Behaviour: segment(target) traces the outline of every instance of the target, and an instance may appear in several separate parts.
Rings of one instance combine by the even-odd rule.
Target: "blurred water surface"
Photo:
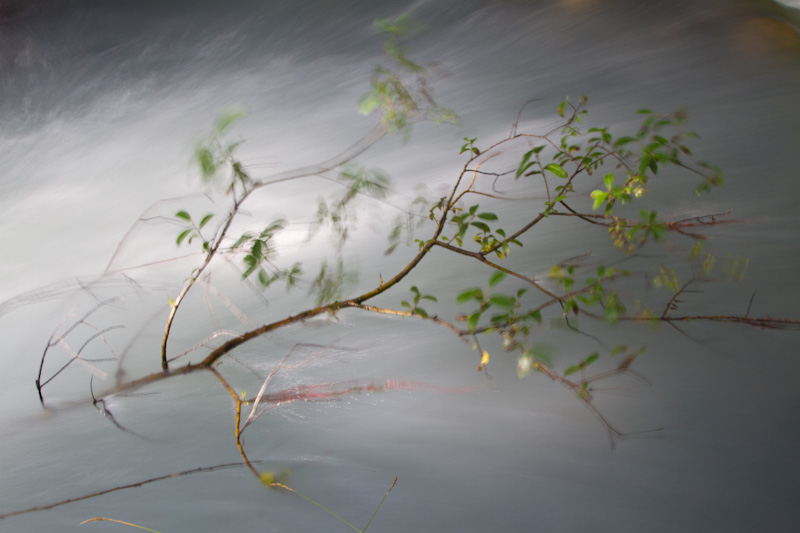
[[[507,134],[523,102],[533,98],[519,125],[532,131],[554,125],[554,108],[565,95],[590,95],[591,124],[636,128],[636,108],[688,109],[700,156],[725,167],[726,186],[707,197],[693,198],[691,178],[668,174],[651,192],[663,215],[673,218],[731,211],[742,223],[715,228],[707,245],[719,257],[750,257],[746,281],[707,294],[706,312],[744,312],[754,290],[753,315],[800,316],[797,262],[800,255],[800,179],[800,43],[795,12],[762,1],[635,0],[311,2],[75,2],[0,2],[0,279],[2,370],[0,374],[0,514],[174,472],[236,461],[231,398],[210,374],[178,378],[110,401],[109,407],[127,432],[119,431],[91,405],[87,372],[71,368],[48,394],[49,411],[41,409],[33,383],[45,343],[66,312],[78,317],[102,297],[125,295],[96,318],[98,325],[124,324],[112,346],[129,376],[158,369],[160,333],[169,303],[197,258],[124,272],[140,286],[112,275],[85,292],[78,285],[99,278],[128,228],[152,202],[201,190],[190,156],[219,111],[234,105],[249,110],[237,130],[247,141],[239,150],[254,175],[263,176],[325,160],[354,143],[373,123],[354,109],[380,56],[381,38],[372,31],[372,20],[408,12],[427,28],[410,43],[411,54],[432,67],[436,98],[462,116],[462,126],[416,124],[412,139],[386,138],[358,160],[390,173],[401,200],[425,184],[433,194],[445,190],[462,163],[457,154],[464,136],[494,141]],[[616,380],[598,399],[606,414],[627,431],[666,429],[623,441],[612,453],[602,426],[569,393],[541,377],[516,378],[516,361],[499,353],[491,359],[492,380],[475,371],[477,355],[461,342],[429,324],[341,312],[336,320],[318,319],[250,343],[235,355],[264,376],[297,342],[337,345],[306,366],[277,375],[275,387],[336,381],[400,379],[454,388],[475,387],[471,392],[396,391],[354,394],[328,402],[291,404],[266,415],[246,434],[246,449],[268,469],[292,469],[291,485],[362,527],[396,474],[399,480],[369,531],[668,531],[797,530],[798,455],[797,334],[719,325],[690,325],[685,334],[666,328],[586,326],[606,341],[648,345],[638,368],[653,384]],[[349,528],[299,497],[262,488],[247,471],[234,469],[179,478],[0,521],[2,531],[76,531],[110,526],[76,524],[94,516],[107,516],[163,531],[345,531]],[[304,245],[318,196],[336,191],[327,181],[310,179],[264,190],[251,206],[291,220],[280,241],[282,257],[314,262],[332,255],[324,235]],[[414,253],[411,247],[383,257],[391,215],[366,203],[346,251],[347,263],[362,270],[353,293],[395,273]],[[606,237],[549,222],[510,262],[541,277],[555,262],[589,251],[610,258]],[[443,297],[428,310],[446,317],[462,311],[451,300],[466,278],[481,284],[488,271],[436,253],[400,289],[377,302],[396,306],[411,284]],[[311,304],[303,293],[270,292],[268,305],[240,287],[233,270],[220,269],[212,280],[233,295],[254,324],[287,315]],[[174,254],[175,227],[157,219],[139,229],[111,265],[115,271]],[[244,328],[225,312],[210,313],[200,292],[175,325],[172,349],[179,353],[216,328]],[[590,338],[555,331],[546,340],[560,346],[557,369],[598,348]],[[163,203],[152,213],[170,217],[178,208],[213,209],[202,196]],[[230,360],[222,368],[251,395],[261,382]],[[526,220],[526,209],[510,207],[508,220]],[[95,342],[91,356],[104,357],[107,348]]]

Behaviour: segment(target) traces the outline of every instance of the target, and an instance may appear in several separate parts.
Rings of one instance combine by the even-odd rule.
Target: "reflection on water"
[[[456,155],[465,135],[487,141],[506,135],[521,103],[534,97],[519,126],[538,130],[553,123],[553,108],[565,94],[590,94],[592,120],[620,131],[634,126],[638,107],[689,108],[693,127],[703,135],[697,154],[726,168],[726,188],[688,204],[689,182],[670,176],[653,189],[667,214],[691,216],[729,211],[746,223],[719,227],[708,244],[720,258],[749,256],[748,279],[718,295],[708,288],[709,306],[747,304],[754,290],[753,313],[797,316],[800,287],[795,279],[800,219],[797,215],[800,52],[791,17],[766,2],[565,0],[557,2],[412,2],[287,5],[191,3],[0,2],[0,170],[2,174],[0,300],[31,294],[2,308],[3,361],[0,454],[0,513],[197,467],[237,461],[230,396],[211,375],[188,376],[111,399],[106,407],[127,431],[121,432],[90,403],[86,369],[71,366],[47,398],[52,410],[41,410],[33,383],[47,338],[66,312],[78,317],[105,297],[126,296],[90,319],[95,328],[124,324],[108,337],[130,376],[156,367],[163,315],[195,257],[112,276],[72,299],[63,292],[100,275],[123,235],[152,202],[197,190],[189,155],[219,110],[236,103],[251,111],[241,123],[242,156],[261,177],[326,159],[355,141],[372,123],[354,112],[381,47],[370,28],[373,19],[410,10],[430,28],[411,43],[412,53],[433,64],[437,100],[462,114],[463,127],[417,125],[411,139],[388,138],[361,159],[392,174],[397,191],[412,198],[421,183],[437,195],[462,163]],[[469,347],[425,323],[341,313],[337,318],[317,319],[249,344],[222,366],[239,388],[255,395],[268,371],[298,342],[337,346],[303,367],[276,374],[275,390],[319,383],[396,379],[452,388],[477,387],[466,395],[434,390],[363,391],[326,402],[296,402],[271,411],[246,431],[246,449],[267,470],[292,470],[291,485],[362,526],[396,474],[399,480],[370,530],[601,530],[790,529],[795,522],[797,410],[795,336],[714,325],[652,332],[629,326],[598,330],[610,344],[622,338],[648,347],[639,369],[653,384],[633,379],[609,383],[600,404],[624,430],[666,429],[624,441],[612,454],[601,426],[567,392],[540,378],[516,379],[516,361],[493,355],[491,380],[475,372],[476,360]],[[261,489],[245,471],[230,470],[185,477],[3,521],[8,530],[77,530],[78,522],[99,514],[166,531],[242,529],[333,530],[341,524],[298,497]],[[240,295],[242,320],[215,295],[197,297],[176,326],[175,349],[190,348],[211,329],[237,329],[305,308],[303,294],[270,293],[267,306],[222,269],[213,280],[225,295]],[[290,218],[285,251],[315,262],[330,252],[324,237],[301,249],[320,195],[332,190],[324,179],[270,189],[253,202]],[[360,220],[380,220],[353,235],[347,261],[361,268],[360,288],[366,288],[400,268],[411,251],[382,256],[390,215],[365,207]],[[113,263],[120,269],[174,253],[175,228],[157,217],[171,217],[178,205],[214,209],[203,196],[158,205]],[[564,232],[551,224],[514,259],[539,276],[563,258],[606,249],[606,240]],[[457,290],[460,279],[486,279],[485,271],[435,255],[413,281],[425,292]],[[591,339],[555,332],[546,341],[560,345],[561,370],[572,356],[598,349]],[[460,310],[440,297],[435,313],[454,314]],[[107,348],[95,342],[86,357],[103,357]]]

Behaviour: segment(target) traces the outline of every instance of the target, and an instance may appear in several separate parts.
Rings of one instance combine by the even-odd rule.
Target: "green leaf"
[[[483,213],[478,213],[477,217],[483,220],[494,221],[498,220],[497,214],[485,212]]]
[[[232,251],[238,248],[243,244],[253,238],[252,234],[246,233],[239,237],[239,238],[231,247]]]
[[[572,366],[567,368],[564,372],[564,377],[566,377],[579,371],[581,367],[577,366]]]
[[[178,235],[176,242],[176,243],[179,247],[183,241],[192,230],[191,229],[187,229],[183,231]]]
[[[567,174],[565,170],[559,164],[555,163],[551,163],[545,166],[545,170],[549,171],[555,175],[561,178],[566,178]]]
[[[215,124],[215,128],[218,134],[222,134],[232,125],[246,114],[241,110],[232,109],[226,111],[218,117]]]
[[[480,313],[474,313],[468,316],[467,323],[467,327],[469,331],[473,332],[476,330],[480,317]]]
[[[506,278],[506,274],[501,271],[496,271],[490,276],[488,284],[489,288],[492,288]]]
[[[439,303],[436,297],[432,295],[424,295],[420,298],[423,299],[429,300],[435,302]]]
[[[201,229],[214,217],[214,214],[206,214],[202,219],[198,227]]]
[[[689,257],[688,257],[690,260],[694,259],[698,257],[702,250],[703,242],[702,240],[698,240],[695,244],[690,252]]]
[[[428,318],[428,313],[422,308],[421,307],[417,307],[413,309],[414,313],[424,318]]]
[[[262,254],[264,246],[264,241],[257,239],[253,241],[251,254],[258,262],[262,258]]]
[[[191,222],[191,216],[186,211],[182,210],[175,214],[175,217],[178,218],[182,219],[186,221]]]
[[[492,324],[499,326],[507,324],[509,321],[509,315],[507,314],[495,314],[490,319]]]
[[[489,295],[489,301],[495,305],[503,308],[512,309],[516,306],[516,299],[511,296],[501,293],[496,294]]]
[[[203,179],[206,181],[210,180],[215,174],[217,170],[217,165],[213,154],[207,147],[198,147],[195,152],[195,157],[200,167]]]
[[[261,269],[260,269],[258,273],[258,279],[262,286],[266,288],[267,287],[274,281],[274,278],[270,278],[265,270]]]
[[[617,345],[611,350],[611,354],[610,354],[612,357],[618,354],[626,352],[630,349],[627,345]]]
[[[617,148],[625,145],[636,140],[634,137],[625,136],[617,139],[614,144],[614,147]]]
[[[244,280],[245,279],[248,278],[257,267],[258,266],[253,260],[252,264],[247,260],[249,259],[253,259],[252,256],[246,256],[244,259],[245,263],[250,265],[245,271],[242,276]]]
[[[529,162],[531,156],[535,153],[533,149],[524,154],[523,158],[516,172],[515,179],[517,179],[529,168],[535,163],[533,162]]]
[[[375,90],[373,90],[362,96],[357,105],[357,109],[359,113],[366,116],[371,113],[381,105],[382,101],[380,94]]]
[[[610,173],[604,176],[604,183],[607,189],[611,189],[613,185],[614,179],[614,173]]]
[[[474,289],[469,289],[457,295],[456,300],[456,304],[462,304],[471,300],[482,301],[483,297],[483,291],[479,288],[472,288]]]
[[[471,222],[471,225],[478,228],[484,232],[489,232],[492,230],[491,229],[488,225],[484,223],[479,221],[474,221],[476,222]]]
[[[593,204],[592,209],[596,210],[606,202],[608,198],[608,192],[599,190],[595,190],[590,193],[590,196],[593,200]]]

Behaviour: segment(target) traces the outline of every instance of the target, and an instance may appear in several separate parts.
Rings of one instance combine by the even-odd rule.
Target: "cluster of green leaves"
[[[346,288],[357,281],[358,277],[356,273],[345,269],[343,260],[339,257],[335,268],[330,268],[326,260],[321,263],[319,272],[316,278],[312,283],[308,294],[316,294],[315,304],[317,307],[332,304],[341,299],[343,293]]]
[[[406,300],[401,300],[401,306],[408,309],[413,314],[426,318],[429,316],[426,310],[418,305],[421,300],[429,300],[434,302],[438,301],[436,297],[432,295],[423,295],[416,286],[412,286],[410,289],[413,295],[412,303]]]
[[[462,304],[473,302],[477,303],[478,307],[463,317],[470,332],[476,332],[482,315],[491,308],[500,311],[491,316],[490,321],[492,325],[483,331],[487,333],[492,333],[499,329],[505,328],[509,326],[518,326],[526,320],[533,320],[541,324],[541,313],[537,310],[521,313],[521,298],[528,290],[523,288],[518,290],[515,295],[490,291],[508,276],[503,271],[496,271],[490,276],[486,289],[472,288],[460,292],[456,297],[456,304]]]
[[[459,153],[462,154],[466,152],[469,152],[477,156],[481,154],[480,150],[474,145],[478,138],[472,138],[464,137],[465,144],[463,144]]]
[[[391,61],[394,66],[388,67],[380,64],[375,67],[370,81],[371,89],[358,102],[358,111],[366,116],[377,110],[381,110],[383,126],[390,132],[402,131],[409,136],[411,123],[420,117],[437,122],[458,123],[458,117],[452,110],[437,105],[427,84],[426,77],[428,72],[425,67],[409,58],[404,42],[407,38],[421,31],[422,27],[413,21],[409,16],[404,14],[394,19],[382,19],[375,22],[374,29],[386,36],[383,49],[385,54]],[[409,83],[408,77],[413,78],[413,83]]]
[[[199,144],[195,151],[195,159],[201,171],[201,177],[206,184],[221,180],[228,194],[235,193],[238,186],[241,192],[246,191],[252,180],[241,161],[235,155],[235,151],[243,141],[239,140],[227,142],[224,138],[232,126],[246,114],[240,110],[229,110],[218,117],[215,122],[210,137],[204,142]],[[221,178],[221,174],[227,169],[227,176]]]
[[[417,187],[419,194],[409,203],[408,207],[403,215],[399,215],[395,218],[392,229],[388,235],[389,247],[385,250],[384,255],[389,255],[403,242],[409,244],[414,240],[415,230],[422,227],[428,220],[429,203],[426,187],[422,185]]]
[[[601,209],[611,222],[609,232],[616,247],[629,252],[644,245],[648,240],[661,238],[667,230],[666,224],[658,219],[656,210],[640,212],[640,220],[632,221],[614,215],[614,208],[618,203],[623,205],[643,196],[647,191],[647,182],[667,164],[688,169],[703,179],[695,189],[695,194],[701,194],[723,183],[722,170],[705,162],[687,163],[681,158],[693,155],[686,140],[697,137],[695,133],[684,129],[687,117],[684,110],[663,116],[645,108],[638,112],[646,116],[636,135],[616,137],[606,128],[590,128],[584,132],[577,126],[587,111],[584,107],[589,100],[582,96],[576,105],[567,99],[558,106],[559,116],[566,117],[565,111],[570,108],[572,113],[562,130],[560,141],[549,146],[556,149],[550,162],[544,163],[540,158],[547,145],[536,146],[524,153],[515,173],[515,178],[541,175],[547,185],[547,176],[552,175],[566,181],[554,188],[555,195],[551,197],[549,191],[543,214],[547,217],[562,204],[575,192],[574,180],[583,174],[591,176],[608,161],[615,162],[615,171],[606,173],[603,179],[604,188],[591,190],[592,210]]]
[[[571,313],[578,314],[579,310],[575,296],[572,292],[574,281],[575,265],[567,265],[563,267],[560,265],[554,265],[548,273],[548,277],[555,279],[558,285],[561,286],[566,296],[563,301],[563,310],[565,315]]]
[[[661,265],[657,274],[652,281],[654,287],[658,289],[664,288],[674,294],[679,292],[681,288],[681,283],[675,269]]]
[[[503,350],[509,352],[514,351],[518,352],[518,376],[524,377],[541,364],[551,365],[555,349],[552,345],[540,342],[530,343],[530,336],[542,323],[542,314],[538,308],[525,309],[522,301],[527,292],[527,288],[520,288],[513,294],[492,290],[508,276],[503,271],[496,271],[490,276],[486,289],[473,288],[462,291],[456,297],[456,304],[464,304],[472,302],[479,306],[461,317],[467,324],[467,329],[474,334],[480,332],[488,335],[497,334],[503,338]],[[494,311],[489,318],[489,326],[479,327],[482,316],[490,309]],[[489,353],[483,350],[479,370],[483,369],[489,361]]]
[[[647,190],[646,186],[649,179],[656,175],[663,166],[670,165],[691,169],[704,180],[695,189],[695,194],[700,195],[723,183],[722,173],[719,168],[702,161],[696,163],[697,168],[691,167],[683,161],[682,156],[691,156],[692,152],[686,143],[687,139],[698,137],[696,133],[683,130],[687,117],[686,112],[681,110],[667,115],[658,114],[647,108],[637,112],[646,116],[636,135],[614,138],[607,128],[593,128],[587,131],[593,136],[588,139],[603,152],[612,155],[618,162],[617,168],[626,171],[623,183],[615,184],[616,177],[614,172],[606,174],[603,180],[606,189],[593,190],[590,195],[593,201],[593,211],[603,207],[606,215],[611,215],[616,203],[625,204],[643,196]],[[655,240],[663,237],[667,229],[665,224],[657,219],[656,210],[640,212],[640,220],[632,224],[619,218],[608,228],[616,247],[629,252],[644,245],[651,236]]]
[[[625,315],[626,307],[617,292],[610,290],[603,282],[609,282],[621,276],[626,277],[630,276],[630,272],[626,270],[619,270],[601,265],[596,268],[596,277],[589,277],[584,280],[584,287],[579,290],[574,290],[574,277],[576,270],[576,265],[561,266],[556,264],[547,275],[551,278],[555,279],[558,285],[562,287],[565,294],[563,301],[563,310],[565,315],[571,312],[577,315],[580,310],[578,302],[588,307],[595,305],[600,305],[606,319],[609,323],[615,323],[621,317]]]
[[[481,252],[488,252],[493,251],[501,260],[510,254],[510,245],[514,244],[522,248],[522,244],[518,239],[508,238],[504,229],[500,228],[493,229],[488,223],[499,221],[498,216],[492,212],[478,212],[479,204],[474,204],[465,209],[457,207],[453,208],[454,212],[458,213],[451,217],[450,221],[459,227],[457,231],[451,238],[441,237],[445,241],[455,241],[458,245],[463,247],[464,238],[469,228],[476,228],[480,232],[473,236],[473,240],[480,244]]]
[[[515,180],[539,175],[544,182],[549,195],[541,215],[547,217],[554,213],[593,217],[597,215],[584,215],[569,205],[575,198],[578,179],[593,175],[608,162],[616,167],[603,177],[604,188],[589,192],[593,210],[604,209],[600,218],[607,227],[615,246],[628,252],[664,237],[672,227],[658,218],[657,210],[640,209],[639,219],[622,218],[614,213],[615,206],[629,203],[645,195],[647,182],[668,164],[690,170],[704,180],[694,191],[699,195],[722,183],[720,170],[706,163],[685,163],[682,158],[692,154],[686,142],[697,135],[684,129],[686,114],[682,110],[666,116],[647,110],[640,111],[645,117],[636,135],[616,138],[607,128],[590,128],[584,132],[580,127],[588,99],[581,97],[576,104],[566,100],[559,105],[558,114],[568,120],[560,132],[560,139],[552,142],[549,135],[540,138],[546,142],[526,150],[514,172]],[[489,289],[469,288],[457,294],[457,304],[477,303],[477,307],[462,317],[470,332],[501,333],[505,350],[519,350],[518,370],[524,376],[551,355],[552,349],[531,346],[527,338],[533,322],[541,322],[539,310],[524,312],[521,301],[524,289],[515,296],[491,291],[505,275],[498,271],[490,280]],[[564,293],[559,299],[564,315],[579,314],[582,308],[599,307],[608,323],[614,323],[627,314],[627,308],[621,296],[613,287],[614,280],[630,273],[602,265],[579,287],[575,287],[576,265],[557,265],[548,273]],[[452,212],[448,221],[458,228],[452,236],[442,236],[441,240],[463,246],[469,229],[478,230],[474,238],[484,253],[494,251],[501,259],[508,255],[510,243],[522,245],[518,240],[508,239],[504,230],[490,227],[498,218],[494,213],[481,211],[478,204],[467,207],[448,205],[444,198],[429,211],[431,220],[437,220],[436,210]],[[475,145],[477,138],[465,137],[460,153],[468,152],[473,159],[483,153]],[[567,375],[583,370],[601,356],[597,352],[569,369]],[[655,281],[657,286],[661,282],[675,292],[682,290],[664,271]],[[478,328],[481,318],[489,308],[504,311],[493,315],[488,327]],[[548,181],[553,177],[560,181],[551,191]],[[738,265],[731,261],[730,272],[738,272]],[[710,269],[709,260],[713,263],[713,256],[708,256],[704,270]],[[550,153],[550,160],[542,159]]]
[[[588,366],[599,359],[600,355],[598,352],[594,352],[585,359],[577,364],[569,367],[564,371],[563,375],[566,377],[575,373],[580,372],[583,374]]]
[[[663,221],[658,219],[656,210],[650,210],[642,209],[639,214],[640,216],[638,221],[632,223],[629,221],[621,219],[615,217],[612,224],[609,225],[609,233],[612,237],[614,246],[619,249],[623,249],[629,253],[635,249],[643,246],[651,237],[653,241],[658,241],[666,235],[668,228],[667,224]]]
[[[351,226],[358,220],[356,210],[350,209],[352,201],[359,195],[365,195],[382,201],[388,193],[391,181],[387,174],[378,169],[371,169],[355,164],[349,164],[339,173],[338,180],[345,188],[344,194],[328,203],[324,198],[318,198],[318,206],[315,223],[311,226],[308,238],[311,239],[324,226],[329,226],[341,246],[347,240]]]
[[[208,252],[210,248],[209,241],[203,237],[201,232],[204,226],[214,217],[213,213],[205,214],[198,223],[195,223],[189,213],[184,210],[180,210],[174,216],[185,223],[182,230],[178,234],[176,241],[178,247],[185,241],[190,245],[194,239],[198,238],[202,240],[202,246],[204,251]]]
[[[281,279],[286,282],[287,290],[295,286],[298,278],[302,274],[301,263],[295,262],[290,269],[279,269],[273,265],[270,260],[275,256],[276,252],[272,242],[276,233],[283,229],[286,223],[285,219],[277,219],[268,225],[259,234],[243,233],[231,247],[231,251],[235,251],[241,248],[246,248],[247,252],[243,258],[245,269],[242,276],[244,280],[257,271],[257,279],[262,288],[267,288],[274,282]]]
[[[604,312],[605,319],[610,323],[616,323],[626,312],[626,307],[617,292],[609,289],[604,285],[603,281],[610,281],[620,276],[626,277],[630,276],[630,272],[626,270],[617,271],[614,267],[597,266],[596,273],[596,277],[586,278],[584,282],[589,294],[581,294],[576,297],[585,305],[590,306],[597,304],[601,306]]]

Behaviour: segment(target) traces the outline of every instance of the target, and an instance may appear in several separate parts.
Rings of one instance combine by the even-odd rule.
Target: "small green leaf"
[[[228,110],[219,116],[216,121],[215,126],[216,131],[220,134],[224,133],[229,127],[245,115],[244,111],[233,109]]]
[[[611,354],[610,354],[612,357],[621,353],[627,352],[630,348],[626,345],[617,345],[611,350]]]
[[[698,257],[702,250],[703,242],[700,240],[698,240],[693,247],[688,257],[690,261],[691,260],[694,259]]]
[[[232,251],[238,248],[243,244],[253,238],[254,237],[250,234],[246,233],[239,237],[239,238],[231,247]]]
[[[266,288],[267,287],[274,281],[274,278],[270,278],[265,270],[261,269],[260,269],[258,273],[258,279],[262,286]]]
[[[207,147],[198,147],[195,152],[195,157],[200,167],[203,179],[206,181],[210,180],[215,174],[217,170],[217,165],[213,154]]]
[[[617,148],[625,145],[636,140],[634,137],[625,136],[617,139],[614,144],[614,147]]]
[[[567,174],[565,170],[559,164],[555,163],[551,163],[545,166],[545,170],[549,171],[555,175],[561,178],[566,178]]]
[[[473,332],[476,330],[480,317],[480,313],[474,313],[468,316],[467,323],[467,327],[469,331]]]
[[[357,109],[359,113],[365,116],[371,113],[381,105],[382,101],[380,94],[375,90],[373,90],[361,97],[357,105]]]
[[[214,217],[214,214],[206,214],[202,219],[198,227],[201,229]]]
[[[494,221],[498,220],[497,214],[485,212],[483,213],[478,213],[477,217],[483,220]]]
[[[491,231],[491,229],[488,225],[484,223],[479,221],[474,221],[476,222],[471,222],[471,225],[477,228],[486,233]]]
[[[422,307],[417,307],[412,311],[416,314],[424,318],[428,318],[428,314]]]
[[[503,308],[512,309],[516,306],[516,299],[511,296],[504,294],[499,293],[497,294],[493,294],[489,296],[489,301],[495,305]]]
[[[499,284],[502,280],[506,278],[506,274],[501,271],[496,271],[490,276],[488,284],[489,288],[492,288]]]
[[[186,221],[191,222],[191,216],[186,211],[182,210],[175,214],[175,217],[178,218],[182,219]]]
[[[183,241],[192,230],[191,229],[187,229],[183,231],[178,235],[176,242],[176,243],[179,247]]]
[[[608,192],[599,190],[595,190],[590,193],[590,196],[593,200],[593,204],[592,209],[596,210],[606,202],[608,198]]]
[[[515,178],[517,179],[529,168],[535,163],[529,162],[530,158],[534,154],[534,150],[530,150],[524,154],[523,158],[516,172]]]
[[[456,304],[462,304],[471,300],[475,300],[482,301],[483,297],[483,293],[481,289],[477,288],[469,289],[457,295],[456,300]]]

